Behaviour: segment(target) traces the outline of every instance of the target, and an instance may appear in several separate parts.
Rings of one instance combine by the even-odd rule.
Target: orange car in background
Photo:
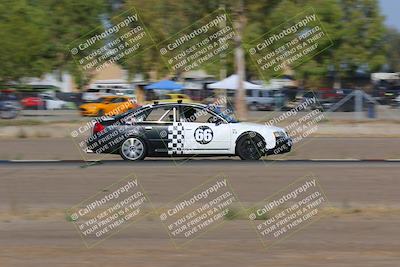
[[[110,96],[106,97],[99,98],[99,102],[91,103],[87,103],[80,106],[79,109],[82,116],[101,116],[106,115],[111,116],[121,114],[131,109],[135,109],[139,106],[133,99],[127,96]]]

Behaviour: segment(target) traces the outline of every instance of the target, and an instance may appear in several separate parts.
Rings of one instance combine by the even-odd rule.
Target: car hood
[[[86,103],[88,104],[83,104],[79,107],[81,108],[90,109],[97,108],[103,105],[102,103]]]
[[[276,126],[271,126],[263,124],[261,124],[250,122],[240,122],[238,123],[241,127],[245,127],[250,129],[259,129],[259,130],[267,128],[273,131],[285,131],[284,129]]]

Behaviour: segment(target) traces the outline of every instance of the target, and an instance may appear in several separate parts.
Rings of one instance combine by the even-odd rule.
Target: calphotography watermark
[[[70,129],[69,134],[73,142],[79,151],[84,161],[89,159],[88,153],[96,154],[98,156],[91,156],[90,158],[99,160],[102,153],[111,153],[118,152],[122,145],[123,141],[132,136],[143,137],[144,133],[144,128],[136,123],[139,118],[136,115],[135,109],[137,106],[135,101],[127,97],[119,97],[109,97],[104,100],[102,104],[90,103],[81,106],[81,114],[104,114],[90,119],[82,119],[79,126]],[[118,103],[113,103],[114,100],[118,100]]]
[[[166,227],[167,232],[177,247],[181,247],[208,231],[224,222],[227,217],[235,216],[233,207],[236,207],[238,200],[230,186],[226,177],[222,176],[218,176],[210,180],[174,201],[173,204],[169,204],[159,215],[161,221]]]
[[[145,208],[149,201],[143,189],[139,184],[138,180],[135,176],[130,176],[109,187],[70,209],[66,212],[68,217],[76,227],[81,236],[83,241],[87,247],[92,247],[103,240],[118,232],[136,220],[150,213]]]
[[[225,55],[231,51],[234,47],[234,41],[236,34],[227,14],[224,9],[219,9],[205,17],[164,41],[158,44],[159,50],[171,71],[176,72],[184,72],[199,68],[216,60],[221,56]]]
[[[313,97],[307,98],[296,106],[287,111],[276,114],[266,120],[265,125],[270,126],[279,126],[283,128],[290,139],[290,144],[294,149],[298,148],[299,144],[307,138],[316,133],[319,128],[319,124],[326,118],[315,95]],[[275,149],[273,150],[273,154],[280,154],[282,149],[289,144],[279,143],[286,139],[278,136],[277,136],[276,140],[277,144]]]
[[[297,180],[284,189],[275,194],[256,206],[248,216],[253,223],[263,245],[267,248],[275,244],[280,241],[285,239],[306,226],[320,218],[323,208],[327,205],[328,201],[324,192],[323,192],[318,180],[314,175],[310,174]]]
[[[291,19],[283,23],[264,35],[248,44],[247,50],[260,72],[265,78],[270,77],[276,77],[285,73],[288,69],[293,68],[315,56],[323,51],[333,45],[332,41],[319,20],[317,14],[314,9],[310,8]]]
[[[99,72],[116,63],[123,62],[136,55],[153,46],[154,44],[139,16],[135,9],[133,8],[115,17],[111,18],[109,22],[104,25],[97,28],[70,44],[69,49],[77,64],[86,72]]]

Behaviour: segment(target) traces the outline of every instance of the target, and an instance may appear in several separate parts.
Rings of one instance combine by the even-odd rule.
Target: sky
[[[400,1],[398,0],[379,0],[382,12],[386,17],[386,25],[396,27],[399,31],[400,29],[400,18],[399,14],[400,10]]]

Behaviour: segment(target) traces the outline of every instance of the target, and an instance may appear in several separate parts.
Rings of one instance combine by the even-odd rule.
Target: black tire
[[[243,160],[258,160],[263,156],[265,155],[265,142],[262,137],[257,134],[254,132],[249,132],[244,135],[237,141],[236,146],[236,154]]]
[[[0,115],[1,119],[13,119],[17,117],[19,112],[17,109],[7,109],[9,110],[4,110],[0,111]]]
[[[135,161],[144,159],[147,153],[147,148],[146,144],[141,138],[135,137],[128,137],[123,141],[119,150],[119,153],[121,157],[125,160]]]
[[[100,117],[104,115],[104,111],[103,110],[99,110],[97,114],[98,117]]]

